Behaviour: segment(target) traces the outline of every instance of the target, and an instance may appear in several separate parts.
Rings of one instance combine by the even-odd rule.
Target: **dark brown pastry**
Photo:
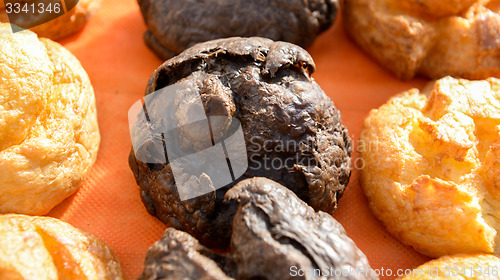
[[[146,95],[171,85],[189,81],[197,86],[207,115],[227,115],[229,123],[235,117],[241,122],[248,158],[248,170],[236,181],[258,176],[272,179],[288,187],[315,209],[333,213],[350,177],[350,157],[352,146],[347,129],[342,125],[339,111],[311,76],[315,69],[314,61],[305,50],[292,44],[261,38],[229,38],[198,44],[160,66],[153,74],[146,90]],[[180,201],[170,163],[160,164],[145,163],[138,160],[135,153],[146,153],[159,144],[162,150],[161,136],[157,135],[145,139],[143,149],[130,152],[129,164],[141,189],[141,197],[149,212],[170,226],[188,232],[207,246],[222,248],[227,247],[231,234],[231,221],[236,209],[234,203],[223,203],[224,194],[235,184],[231,184],[190,200]],[[162,116],[161,105],[147,110],[151,121],[139,120],[134,126],[138,131],[159,125],[154,121]],[[177,141],[184,143],[192,141],[187,134]],[[205,176],[204,181],[211,180]]]
[[[247,37],[259,36],[274,40],[290,42],[307,48],[318,35],[332,25],[336,17],[339,4],[339,0],[276,0],[272,1],[262,0],[182,0],[138,0],[148,30],[144,36],[146,44],[159,56],[164,59],[173,57],[194,44],[211,40],[236,36]]]
[[[342,226],[330,215],[321,211],[316,212],[287,188],[267,178],[253,178],[242,181],[226,193],[226,199],[236,201],[239,205],[233,223],[233,232],[231,240],[232,251],[227,254],[218,254],[199,244],[197,240],[188,234],[171,228],[167,229],[163,237],[148,250],[144,270],[139,277],[140,280],[167,279],[268,279],[379,279],[371,269],[366,257],[346,234]]]

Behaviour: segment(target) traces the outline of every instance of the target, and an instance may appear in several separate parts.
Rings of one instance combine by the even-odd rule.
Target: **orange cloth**
[[[148,214],[140,199],[138,187],[128,166],[128,156],[131,146],[127,116],[129,107],[143,95],[149,76],[162,62],[143,44],[142,35],[146,31],[136,0],[106,0],[82,32],[60,41],[67,48],[80,60],[89,75],[95,90],[99,122],[102,139],[97,161],[80,190],[51,211],[49,215],[63,220],[104,240],[119,257],[127,279],[135,279],[142,271],[144,259],[147,249],[162,236],[166,226],[154,217]],[[333,28],[321,36],[309,50],[317,64],[317,71],[313,76],[341,111],[344,123],[348,128],[356,146],[364,119],[370,110],[383,104],[393,95],[413,87],[423,87],[427,81],[422,79],[416,79],[406,82],[399,81],[369,58],[346,37],[339,17]],[[373,268],[392,268],[394,275],[399,268],[413,268],[429,260],[393,238],[372,215],[358,182],[359,171],[354,168],[349,186],[339,204],[339,208],[334,215],[345,227],[348,234],[368,257]],[[353,163],[359,165],[358,152],[353,152]],[[393,279],[395,276],[380,279]]]

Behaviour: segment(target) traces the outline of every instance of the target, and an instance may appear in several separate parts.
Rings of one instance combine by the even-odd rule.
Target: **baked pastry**
[[[374,213],[384,224],[389,232],[421,253],[433,257],[461,253],[498,252],[498,237],[500,210],[500,197],[497,190],[500,185],[500,80],[492,78],[484,81],[471,81],[447,77],[430,84],[421,94],[416,88],[395,96],[377,110],[372,110],[364,123],[359,149],[365,165],[361,172],[361,184]]]
[[[330,215],[324,212],[316,212],[287,188],[267,178],[253,178],[244,180],[227,192],[226,199],[237,201],[238,208],[232,225],[234,229],[231,240],[231,252],[224,254],[218,254],[199,244],[197,240],[188,234],[171,228],[167,229],[163,237],[149,249],[146,257],[144,270],[138,279],[145,280],[162,279],[267,279],[271,280],[278,279],[379,279],[371,268],[365,256],[346,234],[342,226]]]
[[[498,256],[485,254],[475,254],[473,255],[459,255],[447,256],[436,259],[426,263],[416,268],[407,276],[400,278],[402,280],[421,280],[460,279],[466,279],[470,280],[477,279],[487,280],[489,279],[494,280],[499,279],[500,259]]]
[[[0,278],[4,280],[32,279],[49,280],[65,279],[80,280],[115,280],[124,279],[121,267],[116,256],[104,242],[94,236],[57,219],[48,217],[41,217],[12,214],[0,215]]]
[[[144,36],[145,43],[161,58],[166,59],[171,58],[197,43],[218,39],[238,36],[243,37],[251,37],[255,36],[293,43],[305,48],[311,45],[317,36],[331,26],[336,18],[339,7],[339,0],[312,0],[308,1],[296,0],[279,0],[271,1],[249,0],[206,0],[202,1],[192,0],[179,1],[175,0],[138,0],[145,23],[148,29]]]
[[[315,209],[331,213],[336,209],[337,203],[349,181],[352,144],[346,128],[342,125],[339,111],[311,76],[315,69],[314,61],[305,50],[292,44],[261,38],[229,38],[198,44],[166,62],[153,73],[146,90],[145,104],[147,115],[143,111],[142,103],[138,102],[141,116],[131,129],[133,143],[140,139],[141,145],[135,144],[130,154],[129,164],[141,189],[142,200],[150,213],[157,216],[168,225],[190,233],[204,245],[223,248],[228,245],[231,232],[230,224],[236,208],[233,203],[223,203],[224,194],[239,180],[256,176],[269,178],[287,186]],[[218,126],[221,134],[228,134],[240,127],[243,150],[239,157],[226,155],[220,164],[198,158],[184,160],[183,164],[193,163],[188,166],[178,166],[171,153],[178,150],[187,154],[195,154],[192,149],[199,151],[217,145],[226,138],[213,139],[204,146],[204,140],[210,140],[210,131],[204,137],[200,126],[181,125],[189,118],[194,116],[197,106],[202,107],[200,115],[209,115],[211,121],[218,116],[221,121],[212,127]],[[234,172],[234,179],[220,186],[216,182],[229,156],[233,168],[238,163],[241,173]],[[161,100],[161,93],[170,88],[186,87],[178,97]],[[201,185],[209,191],[187,200],[182,198],[183,194],[196,190]],[[179,122],[179,127],[168,133],[154,128]],[[150,163],[145,159],[155,151],[164,158]],[[206,168],[197,175],[188,173],[201,167]],[[174,111],[179,120],[166,119]],[[169,156],[165,157],[164,146]],[[230,148],[225,140],[226,148]]]
[[[0,24],[0,184],[0,213],[15,213],[37,215],[43,215],[76,191],[96,159],[100,138],[97,121],[94,92],[88,77],[78,60],[67,50],[60,45],[47,39],[38,39],[36,34],[30,31],[24,31],[13,34],[9,24]]]
[[[496,0],[415,0],[406,1],[390,0],[345,0],[343,6],[343,16],[345,29],[358,45],[383,66],[402,79],[409,79],[418,74],[432,78],[439,78],[449,75],[457,77],[472,79],[483,79],[493,76],[500,77],[500,2]]]
[[[90,16],[94,14],[99,7],[102,0],[70,0],[72,1],[64,0],[64,7],[61,5],[62,16],[57,17],[54,7],[50,7],[50,13],[48,3],[47,1],[44,6],[34,6],[38,9],[47,9],[47,11],[40,15],[28,15],[27,13],[13,14],[13,15],[17,16],[13,22],[9,17],[6,10],[4,1],[0,0],[0,22],[9,23],[17,23],[23,27],[29,27],[30,30],[38,34],[37,36],[49,38],[53,40],[57,40],[72,34],[82,29],[90,17]],[[20,2],[23,5],[28,5],[28,11],[31,11],[31,4],[43,4],[33,0],[27,0]],[[33,26],[34,22],[39,22],[41,19],[46,22],[39,25]]]

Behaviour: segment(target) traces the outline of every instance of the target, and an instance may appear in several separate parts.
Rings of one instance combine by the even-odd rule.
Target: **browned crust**
[[[483,79],[491,76],[500,77],[500,5],[498,0],[481,0],[474,3],[470,0],[426,1],[405,1],[405,6],[393,0],[345,0],[343,6],[344,25],[347,32],[358,45],[384,67],[401,79],[409,79],[418,74],[431,78],[440,78],[447,75],[471,79]]]

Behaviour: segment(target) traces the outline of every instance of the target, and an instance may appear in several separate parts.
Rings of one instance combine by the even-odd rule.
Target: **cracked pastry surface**
[[[483,254],[473,254],[469,255],[463,254],[446,256],[428,262],[416,268],[414,274],[409,276],[397,278],[401,280],[429,280],[452,279],[475,280],[475,279],[492,280],[498,279],[500,267],[500,259],[497,255]]]
[[[41,280],[119,280],[124,279],[121,267],[116,256],[104,242],[94,236],[57,219],[49,217],[41,217],[12,214],[0,215],[0,278],[4,280],[34,279]]]
[[[456,77],[471,79],[483,79],[494,76],[500,78],[500,0],[413,0],[409,1],[389,0],[345,0],[343,6],[343,13],[344,25],[348,33],[361,48],[387,69],[401,79],[409,79],[418,74],[432,78],[440,78],[448,75]]]
[[[484,81],[471,81],[447,77],[430,84],[422,93],[414,89],[393,97],[378,109],[372,110],[364,123],[359,150],[366,165],[361,173],[361,185],[369,201],[372,210],[390,232],[404,243],[413,247],[419,252],[432,257],[461,253],[498,252],[498,245],[500,225],[500,80],[492,78]]]
[[[139,161],[135,154],[147,154],[159,147],[163,148],[156,139],[162,139],[160,133],[148,134],[152,127],[158,127],[165,118],[164,105],[148,107],[149,122],[144,117],[135,123],[133,130],[135,135],[148,135],[143,147],[130,153],[129,164],[141,189],[141,198],[149,213],[156,216],[168,225],[190,233],[204,245],[225,249],[229,243],[231,232],[230,224],[235,211],[234,202],[223,203],[225,193],[239,180],[256,176],[270,178],[287,186],[315,209],[333,213],[349,181],[351,169],[350,158],[352,143],[346,127],[342,124],[340,113],[329,98],[311,76],[315,69],[314,61],[304,49],[290,43],[278,42],[263,38],[240,38],[236,37],[211,41],[196,45],[164,63],[152,74],[146,92],[146,96],[167,86],[188,82],[194,83],[208,116],[227,116],[227,125],[220,130],[227,131],[235,118],[241,123],[247,153],[238,161],[248,161],[248,167],[243,175],[234,182],[216,190],[210,176],[196,176],[186,173],[185,182],[203,180],[213,191],[189,200],[181,200],[176,185],[170,160],[163,164],[150,164]],[[186,133],[174,137],[171,142],[189,143],[197,140],[196,133]],[[183,102],[174,110],[181,113],[190,112]],[[211,169],[220,170],[220,166],[207,166],[206,174],[214,174]],[[280,163],[272,168],[271,161]]]
[[[67,50],[58,44],[47,39],[38,39],[35,33],[27,30],[13,34],[8,24],[0,24],[0,213],[15,213],[35,215],[43,215],[77,190],[96,158],[100,139],[97,121],[94,93],[88,77],[78,60]]]
[[[70,1],[66,0],[64,3],[66,8],[61,7],[61,9],[68,9],[68,6],[72,4],[77,5],[61,16],[40,25],[30,28],[31,31],[35,32],[38,36],[48,38],[52,40],[58,40],[74,33],[82,29],[92,14],[94,14],[101,4],[102,0],[79,0],[77,4],[75,0]],[[0,22],[9,23],[10,21],[4,5],[4,0],[0,0]],[[22,6],[26,2],[29,6],[33,3],[37,4],[37,1],[31,0],[25,0],[21,2]],[[46,5],[48,5],[47,1]]]
[[[371,269],[366,257],[346,234],[342,226],[331,215],[320,211],[316,212],[287,188],[267,178],[257,177],[243,180],[227,192],[226,199],[236,201],[238,208],[232,225],[231,252],[224,254],[218,254],[201,245],[195,238],[184,232],[171,228],[167,229],[163,237],[148,250],[143,273],[139,276],[139,280],[168,279],[280,279],[360,279],[379,279]],[[302,271],[304,275],[293,275],[294,268],[298,271]],[[344,274],[340,275],[341,270]]]

